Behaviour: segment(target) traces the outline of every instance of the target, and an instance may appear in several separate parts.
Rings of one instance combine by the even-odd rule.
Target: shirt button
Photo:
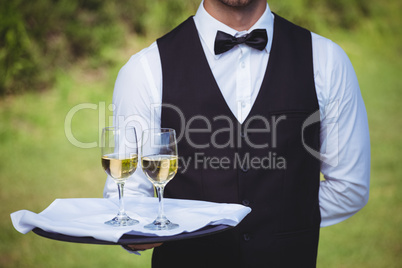
[[[245,68],[245,62],[241,62],[240,66],[242,67],[240,68]]]
[[[249,234],[248,233],[244,233],[246,234],[243,234],[243,237],[244,241],[249,241],[251,238]]]
[[[241,107],[244,108],[245,108],[246,104],[246,102],[244,101],[241,102]]]
[[[249,200],[246,199],[242,201],[242,204],[245,206],[249,206],[250,204]]]

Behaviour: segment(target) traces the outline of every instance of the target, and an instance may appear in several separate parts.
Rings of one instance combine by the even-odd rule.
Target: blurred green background
[[[64,124],[70,110],[84,103],[92,105],[92,109],[82,109],[71,118],[72,133],[76,139],[85,142],[97,142],[99,138],[98,126],[108,125],[111,113],[107,107],[111,102],[114,82],[118,71],[131,55],[152,43],[154,39],[164,33],[195,12],[199,4],[199,0],[128,0],[112,1],[90,0],[44,0],[32,1],[0,1],[0,233],[0,267],[150,267],[151,250],[140,256],[130,255],[119,247],[65,243],[42,238],[32,233],[23,236],[13,228],[9,214],[24,208],[39,213],[57,198],[82,198],[101,197],[105,178],[99,159],[99,148],[81,149],[70,143],[66,136]],[[371,193],[368,205],[356,215],[340,224],[322,229],[317,267],[402,267],[402,167],[400,163],[402,148],[402,79],[401,1],[347,0],[273,0],[269,3],[272,10],[290,20],[334,41],[343,47],[354,65],[368,113],[372,148]]]

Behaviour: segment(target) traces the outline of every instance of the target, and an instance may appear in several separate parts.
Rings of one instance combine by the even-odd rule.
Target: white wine
[[[107,174],[109,174],[114,180],[119,181],[125,181],[128,177],[134,173],[137,167],[138,159],[138,155],[134,154],[127,158],[127,156],[120,156],[117,154],[106,155],[102,156],[102,165]]]
[[[177,172],[178,166],[178,157],[174,155],[152,155],[148,156],[142,157],[142,168],[144,172],[151,181],[152,182],[158,184],[165,184],[173,178]]]

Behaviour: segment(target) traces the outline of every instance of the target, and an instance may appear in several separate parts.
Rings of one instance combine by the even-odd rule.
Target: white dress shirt
[[[368,125],[366,112],[355,73],[350,61],[344,51],[337,45],[331,41],[312,32],[314,79],[318,99],[321,124],[320,139],[321,145],[319,155],[321,162],[321,172],[326,179],[320,182],[319,201],[322,221],[320,226],[327,226],[343,221],[361,209],[368,202],[370,171],[370,146]],[[238,32],[208,15],[202,2],[194,18],[202,46],[210,67],[225,100],[238,121],[242,123],[250,111],[256,98],[264,76],[272,44],[274,16],[267,5],[265,12],[255,25],[247,31]],[[156,41],[153,44],[132,56],[119,72],[116,82],[113,96],[115,123],[121,126],[125,124],[136,126],[138,138],[143,129],[160,126],[161,119],[160,106],[162,99],[162,73],[160,57]],[[234,35],[239,36],[258,28],[263,28],[267,30],[269,41],[263,52],[244,45],[239,45],[220,55],[214,55],[214,40],[218,30]],[[153,187],[140,168],[126,183],[125,195],[153,195]],[[108,177],[104,191],[104,197],[117,196],[117,185]]]

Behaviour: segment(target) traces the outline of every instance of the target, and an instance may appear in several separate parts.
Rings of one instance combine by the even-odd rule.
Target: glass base
[[[157,219],[153,221],[153,222],[149,224],[144,226],[145,229],[154,230],[169,230],[174,229],[179,227],[179,224],[176,224],[171,222],[166,218],[162,218],[164,219]]]
[[[129,216],[125,215],[123,216],[117,216],[110,220],[105,222],[106,225],[115,226],[113,227],[127,226],[131,226],[139,223],[139,221],[131,218]]]

